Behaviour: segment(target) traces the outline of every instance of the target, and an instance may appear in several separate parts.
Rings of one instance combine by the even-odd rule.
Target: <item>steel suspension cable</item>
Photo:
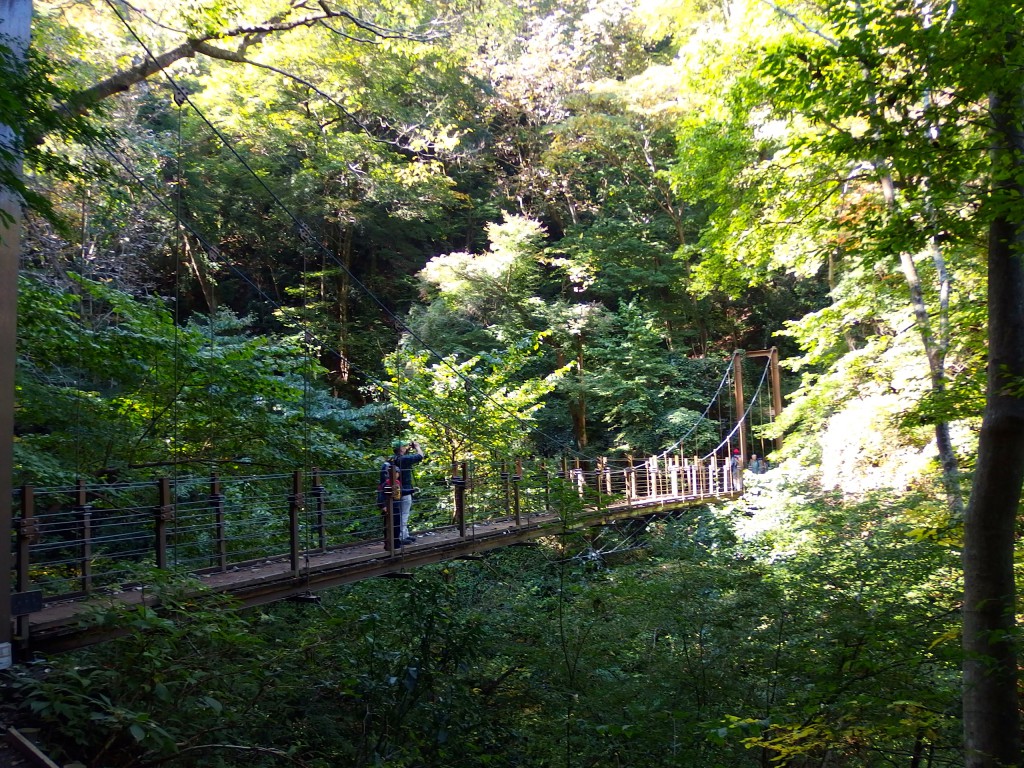
[[[181,286],[180,274],[184,248],[184,237],[181,231],[183,174],[182,169],[183,148],[182,143],[182,103],[177,88],[174,92],[174,98],[177,108],[175,175],[175,250],[173,326],[174,335],[173,344],[173,383],[171,408],[172,434],[172,498],[174,541],[178,541],[178,504],[179,458],[181,451],[179,400],[181,394],[180,383],[180,322]],[[178,546],[173,546],[175,566],[177,566]]]
[[[173,216],[177,215],[175,209],[123,159],[106,143],[100,143],[104,150],[112,160],[118,164],[124,171],[162,207]],[[224,265],[253,289],[256,294],[272,309],[281,310],[285,308],[264,290],[243,271],[229,261],[223,261]],[[182,219],[177,222],[201,244],[208,254],[216,254],[220,251],[210,243],[208,239],[186,220]],[[387,389],[388,383],[371,372],[348,361],[351,368],[361,373],[369,383],[379,386],[382,390]],[[441,419],[432,416],[434,421],[462,437],[472,442],[472,436]],[[310,340],[317,343],[342,358],[341,354],[333,350],[332,346],[311,333]],[[406,399],[412,403],[407,393]]]
[[[729,379],[731,370],[731,363],[727,363],[726,369],[721,379],[718,387],[705,409],[694,425],[678,440],[674,444],[657,455],[658,458],[664,458],[670,453],[680,446],[699,426],[707,417],[710,411],[718,399],[719,395]]]
[[[756,401],[761,389],[768,377],[768,373],[770,369],[770,361],[766,363],[759,382],[751,401],[746,408],[742,417],[738,419],[733,427],[714,449],[700,459],[706,460],[717,453],[723,447],[730,444],[733,437],[744,424]]]

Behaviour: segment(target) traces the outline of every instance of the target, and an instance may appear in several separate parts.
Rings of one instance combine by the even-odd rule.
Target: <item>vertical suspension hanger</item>
[[[717,441],[721,442],[728,433],[730,429],[726,428],[727,420],[731,422],[729,414],[731,406],[726,408],[723,415],[722,397],[724,392],[731,392],[733,388],[733,373],[730,366],[726,374],[727,386],[720,391],[717,398],[718,418],[718,430]]]
[[[90,232],[89,219],[89,205],[90,189],[89,184],[85,182],[82,191],[80,232],[79,267],[79,275],[82,279],[86,279],[87,269],[87,251]],[[74,406],[74,423],[75,443],[80,446],[75,452],[75,472],[76,482],[82,479],[83,465],[82,467],[83,452],[80,448],[83,437],[82,412],[82,396],[76,396]],[[78,288],[79,320],[83,327],[86,320],[85,305],[85,292],[80,285]],[[78,345],[79,363],[79,370],[84,371],[82,360],[84,356],[84,345]]]
[[[766,386],[764,392],[760,392],[758,396],[759,425],[758,434],[760,451],[759,456],[763,462],[765,459],[765,443],[764,432],[766,420],[765,397],[770,397],[771,389],[771,378],[769,375],[766,380]],[[767,363],[770,366],[770,357]]]
[[[303,444],[302,448],[303,462],[303,492],[311,481],[313,466],[311,443],[311,399],[312,395],[311,382],[314,369],[312,361],[312,334],[310,330],[311,319],[309,313],[308,249],[303,241],[302,248],[302,282],[300,316],[301,317],[300,330],[303,348],[303,415],[302,424]],[[305,533],[305,550],[303,556],[305,567],[305,581],[308,595],[312,594],[309,589],[310,564],[309,560],[313,545],[313,529],[308,517],[308,506],[302,505],[299,510],[304,514],[303,526]],[[304,492],[302,498],[309,498],[309,494]]]
[[[185,246],[184,233],[181,224],[183,212],[183,142],[182,138],[183,106],[187,100],[187,95],[178,83],[172,83],[174,101],[177,107],[176,124],[175,201],[175,264],[174,268],[173,315],[172,319],[174,332],[173,349],[173,372],[171,413],[172,487],[171,499],[172,531],[173,540],[177,543],[178,535],[179,462],[181,450],[179,399],[181,372],[180,352],[181,295],[181,267]],[[178,566],[178,547],[174,545],[174,565]]]

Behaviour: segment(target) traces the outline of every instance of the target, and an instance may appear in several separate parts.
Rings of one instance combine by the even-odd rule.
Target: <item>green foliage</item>
[[[306,765],[499,766],[572,764],[674,766],[682,764],[756,766],[772,760],[803,764],[828,756],[836,765],[857,768],[927,749],[937,764],[951,761],[958,745],[956,600],[958,531],[943,528],[944,510],[924,496],[874,498],[853,505],[762,474],[736,509],[692,508],[667,519],[641,519],[544,539],[536,546],[499,550],[478,561],[458,561],[419,568],[409,578],[368,581],[324,593],[321,605],[280,604],[240,613],[191,584],[143,574],[162,607],[96,612],[97,619],[132,631],[102,647],[54,659],[49,667],[9,680],[55,753],[115,768],[172,759],[219,765],[269,765],[282,758]],[[554,496],[576,498],[572,485],[555,483]]]
[[[617,452],[645,455],[656,452],[676,442],[701,415],[726,363],[709,360],[703,366],[695,361],[676,361],[664,354],[664,337],[653,318],[637,301],[623,304],[605,332],[594,338],[589,346],[589,364],[593,370],[587,377],[586,386],[592,394],[590,402],[601,414],[612,435],[610,447]],[[686,448],[702,453],[717,444],[717,430],[709,434],[712,424],[704,424],[702,429],[690,437]]]
[[[227,474],[234,467],[301,467],[308,459],[323,467],[354,454],[338,441],[341,436],[356,437],[369,418],[327,397],[315,380],[322,372],[306,351],[294,343],[247,335],[245,322],[227,313],[179,327],[159,301],[141,302],[100,283],[79,280],[80,295],[63,292],[27,277],[21,282],[16,456],[19,477],[28,483],[66,483],[87,476],[121,480],[165,474],[171,465],[199,467],[214,464]]]
[[[61,106],[69,96],[70,90],[58,82],[53,64],[34,50],[30,50],[24,59],[17,58],[8,46],[0,40],[0,79],[5,83],[0,98],[0,123],[13,131],[11,142],[0,144],[0,186],[12,191],[32,209],[56,224],[61,224],[52,200],[23,179],[20,173],[23,159],[26,169],[52,179],[67,179],[83,175],[96,177],[99,173],[98,164],[76,160],[61,148],[61,143],[96,144],[109,133],[93,121],[71,114]],[[0,219],[0,226],[8,223]]]
[[[488,457],[492,455],[511,457],[528,452],[531,445],[529,427],[544,404],[544,396],[553,391],[564,371],[557,371],[547,376],[533,377],[521,375],[535,360],[540,350],[541,336],[527,338],[505,350],[478,355],[463,361],[454,355],[432,363],[429,353],[412,354],[399,350],[387,360],[389,372],[388,397],[427,449],[440,454],[449,462]]]

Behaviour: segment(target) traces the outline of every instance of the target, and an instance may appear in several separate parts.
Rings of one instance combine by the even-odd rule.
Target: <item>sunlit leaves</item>
[[[523,371],[533,363],[539,352],[540,338],[526,338],[504,349],[462,360],[455,355],[434,361],[428,353],[413,354],[400,349],[387,360],[390,377],[387,394],[428,450],[443,455],[450,461],[483,458],[493,452],[506,457],[521,455],[530,450],[530,433],[545,396],[554,389],[562,372],[557,372],[541,377],[523,377]]]

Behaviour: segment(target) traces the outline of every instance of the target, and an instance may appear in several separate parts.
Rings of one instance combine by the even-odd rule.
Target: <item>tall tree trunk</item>
[[[988,248],[988,381],[986,406],[980,436],[976,469],[965,521],[963,631],[963,702],[965,745],[966,768],[991,768],[1020,765],[1021,749],[1016,659],[1014,558],[1015,528],[1024,477],[1024,399],[1019,395],[1024,374],[1024,234],[1020,200],[1024,192],[1024,136],[1020,131],[1024,109],[1020,84],[1010,84],[990,96],[989,104],[993,128],[992,153],[994,218],[990,226]],[[1006,68],[996,75],[997,82],[1006,82]]]
[[[0,661],[0,670],[11,666],[11,621],[10,596],[13,591],[9,537],[12,522],[10,505],[13,465],[14,389],[16,347],[17,291],[21,222],[21,202],[12,191],[0,186],[0,499],[4,499],[0,513],[0,526],[5,542],[0,549]],[[31,0],[0,0],[0,33],[13,55],[20,60],[28,47],[32,6]],[[21,174],[20,143],[15,141],[15,126],[0,125],[0,144],[12,154],[2,162],[9,163],[8,170]]]
[[[949,279],[942,253],[934,236],[931,240],[931,254],[936,267],[939,284],[940,305],[937,313],[939,332],[937,337],[925,299],[924,290],[913,254],[905,251],[900,253],[901,270],[906,282],[915,319],[915,325],[921,338],[928,365],[932,393],[941,398],[947,385],[946,356],[949,347],[948,316]],[[936,443],[948,505],[952,516],[957,519],[963,516],[964,505],[960,483],[959,464],[950,439],[948,422],[941,421],[935,424]],[[883,121],[885,117],[879,103],[879,90],[872,67],[875,57],[862,45],[860,61],[867,86],[868,111],[874,120]],[[871,160],[879,172],[882,195],[888,210],[895,210],[898,206],[891,169],[891,157],[878,157]],[[859,0],[855,0],[861,34],[867,37],[868,23]],[[926,195],[931,209],[930,195]],[[925,98],[930,98],[926,89]]]
[[[573,435],[578,448],[582,449],[586,447],[588,441],[586,427],[586,401],[583,377],[583,362],[582,341],[577,351],[579,391],[574,394],[570,392],[568,402],[568,409],[573,428]],[[563,349],[559,348],[556,351],[556,361],[559,368],[565,365],[566,356]]]
[[[583,450],[588,446],[588,438],[586,424],[586,403],[583,337],[581,333],[577,340],[577,360],[579,383],[579,391],[576,406],[573,410],[573,420],[576,434],[578,449]]]

